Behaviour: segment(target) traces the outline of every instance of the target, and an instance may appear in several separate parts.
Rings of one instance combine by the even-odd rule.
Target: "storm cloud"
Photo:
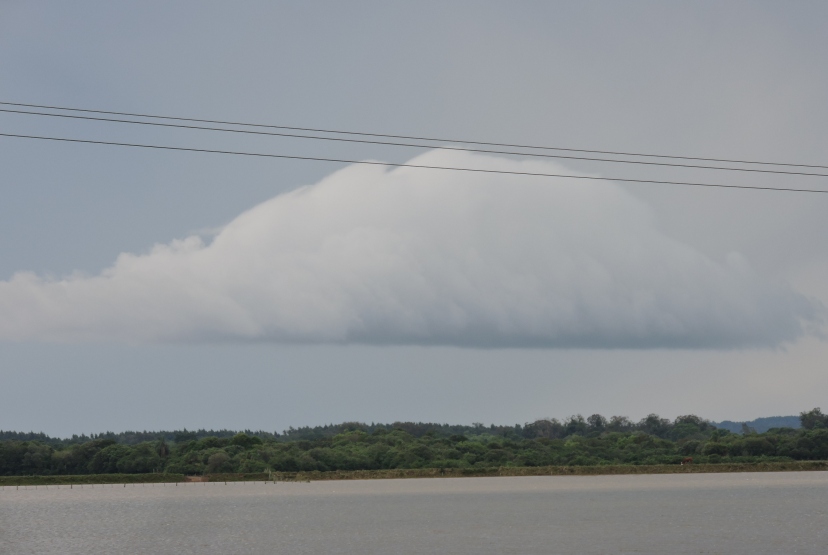
[[[158,342],[261,341],[292,343],[435,344],[471,347],[708,348],[771,347],[796,340],[817,324],[824,308],[783,284],[763,279],[738,252],[717,261],[661,232],[649,207],[618,185],[606,182],[351,165],[314,184],[271,199],[236,217],[212,239],[193,236],[156,246],[144,254],[122,253],[110,268],[95,276],[77,274],[56,280],[21,271],[0,284],[0,340]],[[489,168],[508,171],[574,173],[555,163],[517,160],[433,150],[410,161],[416,164]]]

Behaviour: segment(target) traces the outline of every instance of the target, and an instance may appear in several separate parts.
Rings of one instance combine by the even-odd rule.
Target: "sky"
[[[0,137],[0,430],[41,431],[54,435],[177,428],[281,429],[354,420],[513,424],[580,413],[629,416],[697,414],[715,420],[742,420],[826,407],[828,344],[825,339],[828,292],[828,195],[691,187],[159,151]],[[700,3],[364,2],[243,3],[75,2],[0,2],[0,101],[306,127],[597,150],[828,165],[828,73],[821,53],[828,51],[824,3]],[[129,126],[0,112],[0,132],[227,150],[523,172],[828,190],[828,178],[590,162]]]

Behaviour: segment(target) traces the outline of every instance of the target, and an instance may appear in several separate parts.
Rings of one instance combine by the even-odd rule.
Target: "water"
[[[683,475],[471,478],[352,481],[300,483],[169,484],[112,486],[0,488],[0,555],[33,554],[201,554],[633,554],[823,554],[828,552],[828,472]]]

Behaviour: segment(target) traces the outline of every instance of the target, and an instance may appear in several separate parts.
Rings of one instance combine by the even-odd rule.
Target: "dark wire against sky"
[[[257,135],[366,144],[461,151],[480,153],[562,159],[610,163],[615,163],[727,171],[750,172],[819,177],[828,177],[828,174],[751,168],[744,168],[642,161],[638,160],[624,160],[553,154],[483,149],[453,146],[403,143],[396,142],[294,134],[290,133],[273,132],[199,126],[95,117],[4,109],[0,108],[0,112],[27,115],[67,118],[82,120],[143,125],[161,127],[249,134]],[[761,162],[765,164],[790,166],[791,164]],[[325,131],[329,133],[342,133],[337,131]],[[521,147],[525,148],[544,148],[542,147]],[[828,167],[828,166],[807,166],[812,167]],[[162,117],[160,116],[142,116],[146,117]],[[436,140],[434,139],[419,139],[423,140]],[[746,164],[752,162],[739,162]]]
[[[799,167],[828,169],[828,165],[822,165],[712,158],[642,153],[581,149],[478,141],[463,139],[432,138],[413,136],[299,127],[268,124],[249,123],[204,119],[87,109],[6,102],[0,101],[0,105],[103,114],[204,123],[290,130],[336,134],[341,134],[450,143],[475,144],[479,145],[587,153],[689,160],[730,163]],[[25,114],[70,117],[66,115],[29,112],[1,109],[0,111]],[[101,118],[100,120],[129,123],[149,123]],[[435,146],[425,145],[412,145],[427,148],[440,148]],[[80,119],[98,119],[89,117],[75,116]],[[218,129],[222,131],[230,131],[243,132],[239,130]],[[627,162],[618,160],[606,160],[612,162]],[[293,135],[274,135],[292,137]],[[377,144],[395,144],[378,142]],[[711,168],[715,169],[731,169],[729,168]],[[193,126],[194,130],[200,128]]]
[[[828,178],[828,174],[756,168],[731,167],[621,159],[613,159],[511,150],[507,151],[444,145],[404,143],[366,139],[335,137],[220,127],[210,127],[150,121],[140,121],[71,114],[0,108],[0,112],[28,116],[55,117],[71,119],[183,129],[285,137],[293,139],[306,139],[427,149],[435,149],[516,156],[566,159],[584,161],[712,170],[762,173]],[[209,149],[151,144],[94,140],[76,138],[7,133],[0,133],[3,137],[176,151],[357,164],[363,164],[436,170],[490,173],[543,177],[700,187],[780,191],[804,193],[828,193],[828,190],[810,188],[757,186],[670,180],[641,179],[495,170],[469,167],[440,166],[360,160],[313,156],[303,156],[218,149]],[[442,141],[430,138],[292,127],[165,116],[4,102],[0,105],[80,112],[240,126],[249,126],[339,134],[408,139],[423,141]],[[513,145],[505,143],[485,143],[474,141],[456,141],[469,144],[482,144],[527,149],[563,150],[570,151],[692,160],[706,160],[731,163],[824,168],[828,166],[704,158],[612,152],[606,151]]]
[[[774,187],[764,187],[744,185],[722,184],[689,182],[589,176],[496,170],[489,169],[439,166],[331,158],[246,152],[145,144],[102,141],[57,137],[1,133],[5,137],[88,144],[117,146],[164,150],[245,156],[271,158],[343,163],[440,170],[487,173],[542,177],[550,177],[587,180],[610,181],[630,183],[653,184],[718,188],[777,191],[804,193],[828,193],[828,190]]]

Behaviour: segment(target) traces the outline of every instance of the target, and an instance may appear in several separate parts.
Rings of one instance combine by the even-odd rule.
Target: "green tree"
[[[145,473],[149,473],[160,470],[162,465],[161,457],[157,453],[156,446],[150,443],[143,443],[131,448],[129,453],[125,456],[119,459],[116,465],[118,472],[132,474]]]
[[[810,411],[800,413],[800,419],[802,427],[807,430],[822,428],[828,428],[828,415],[822,413],[821,408],[815,408]]]
[[[542,419],[534,422],[525,424],[522,431],[523,437],[531,439],[534,438],[542,438],[553,439],[565,437],[565,427],[556,419]]]
[[[95,474],[114,473],[118,473],[118,463],[121,459],[125,459],[130,455],[132,450],[126,445],[115,444],[106,447],[95,454],[87,465],[88,471]]]
[[[225,451],[219,451],[209,456],[207,463],[206,471],[210,473],[232,472],[231,458]]]
[[[568,418],[564,424],[565,436],[575,435],[582,435],[586,433],[588,429],[588,426],[583,416],[579,414]]]
[[[250,436],[244,433],[237,433],[231,440],[231,445],[237,445],[245,449],[251,448],[257,445],[261,445],[262,443],[261,439],[255,436]]]
[[[776,454],[776,449],[774,445],[764,437],[747,437],[743,443],[743,450],[747,455],[754,456],[771,456]]]
[[[707,455],[727,456],[729,451],[727,445],[723,443],[719,442],[707,442],[702,449],[702,454]]]
[[[657,414],[650,414],[639,422],[638,428],[648,434],[660,437],[666,437],[671,428],[671,424],[669,420],[660,418]]]
[[[594,414],[587,418],[587,423],[591,432],[602,432],[606,429],[608,422],[606,418],[599,414]]]
[[[625,432],[629,431],[633,429],[634,425],[629,419],[628,417],[622,416],[612,416],[607,424],[607,429],[614,432]]]

